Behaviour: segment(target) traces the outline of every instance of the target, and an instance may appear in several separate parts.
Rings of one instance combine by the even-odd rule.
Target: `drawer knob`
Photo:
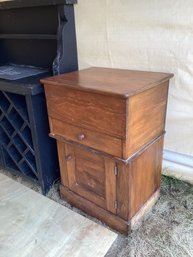
[[[79,134],[78,134],[77,138],[82,141],[85,137],[86,136],[82,133],[81,133]]]
[[[73,156],[72,158],[72,155],[68,154],[70,155],[66,155],[65,158],[66,161],[72,160]]]

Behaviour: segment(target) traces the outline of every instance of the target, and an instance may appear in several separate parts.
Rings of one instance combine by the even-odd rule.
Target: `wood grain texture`
[[[106,198],[106,209],[111,212],[115,214],[116,214],[117,210],[116,204],[117,206],[117,187],[116,183],[117,181],[115,173],[115,166],[117,166],[117,165],[114,160],[106,158],[105,159],[105,180]]]
[[[80,257],[100,257],[104,256],[117,236],[116,234],[100,225],[84,217],[24,186],[16,182],[2,174],[0,174],[0,235],[1,241],[0,256],[5,257],[69,257],[73,256]]]
[[[59,135],[63,137],[68,140],[71,140],[90,147],[101,151],[118,157],[122,157],[122,140],[121,140],[117,138],[100,133],[89,130],[78,126],[79,124],[76,126],[71,125],[65,122],[51,118],[50,119],[50,125],[51,133],[54,135]],[[83,135],[83,139],[78,138],[81,135]]]
[[[60,187],[61,197],[66,200],[72,205],[84,211],[90,215],[95,217],[101,220],[111,227],[112,228],[119,231],[124,234],[127,234],[130,229],[128,223],[128,222],[113,214],[104,209],[103,209],[91,202],[85,199],[74,193],[67,188],[61,185]]]
[[[77,183],[82,186],[87,188],[92,191],[96,194],[104,198],[105,198],[105,177],[104,166],[104,162],[94,160],[93,156],[87,160],[85,155],[83,158],[82,158],[77,155],[76,156],[76,175]]]
[[[92,202],[97,208],[92,211],[92,215],[98,217],[96,212],[98,207],[103,209],[110,214],[115,214],[122,219],[129,222],[155,192],[160,186],[161,167],[163,147],[163,135],[154,140],[145,148],[134,156],[127,164],[110,159],[105,156],[96,154],[87,149],[85,149],[74,144],[66,143],[62,143],[67,156],[74,156],[70,160],[66,160],[66,169],[61,168],[62,182],[66,176],[63,172],[67,172],[67,176],[69,181],[69,187],[67,186],[73,195],[75,194],[82,198],[81,204],[87,204],[87,201]],[[77,197],[73,198],[73,203],[76,207],[76,202]],[[114,173],[115,166],[117,166],[117,174]],[[60,155],[64,153],[63,149],[59,154]],[[117,230],[122,231],[122,227]]]
[[[69,140],[80,143],[95,149],[123,159],[127,159],[151,140],[161,134],[165,128],[165,124],[168,90],[169,80],[171,74],[145,72],[125,71],[123,72],[119,70],[115,71],[117,78],[112,81],[111,78],[104,77],[105,72],[110,73],[115,70],[103,69],[95,68],[63,75],[62,75],[58,84],[58,76],[47,80],[43,80],[46,94],[50,126],[52,134],[59,135]],[[91,85],[96,84],[98,87],[98,91],[93,90],[93,87],[88,85],[89,91],[83,86],[73,87],[74,79],[78,74],[84,78],[89,77],[88,81],[93,78]],[[109,90],[113,92],[117,90],[134,90],[139,86],[140,90],[135,91],[131,94],[128,94],[126,98],[122,98],[109,92],[105,94],[102,93],[108,83]],[[119,81],[124,81],[124,89],[122,87]],[[70,79],[65,81],[66,76]],[[119,77],[122,73],[122,78]]]
[[[73,88],[79,91],[79,90],[91,92],[95,92],[100,94],[115,95],[119,96],[126,97],[137,94],[155,86],[159,84],[169,80],[174,74],[154,72],[138,71],[126,70],[107,68],[102,68],[94,67],[75,72],[70,73],[41,80],[41,82],[45,84],[54,86],[54,91],[57,91],[57,86],[64,87],[68,87]]]
[[[114,168],[115,164],[114,160],[109,159],[95,154],[72,144],[63,143],[58,141],[59,148],[59,159],[63,161],[60,162],[61,168],[61,178],[62,184],[67,186],[70,190],[101,207],[108,210],[113,213],[116,213],[116,208],[115,204],[116,198],[116,177],[114,173]],[[64,183],[66,176],[68,179],[68,184]],[[66,160],[65,156],[70,157],[70,159]],[[66,166],[66,169],[62,168]]]
[[[89,160],[88,161],[85,155],[85,159],[81,158],[82,152],[80,156],[77,148],[70,144],[65,144],[64,146],[66,150],[66,154],[68,155],[72,155],[74,157],[70,160],[67,160],[67,170],[69,181],[69,188],[74,192],[75,192],[85,198],[104,208],[106,207],[106,203],[105,196],[103,190],[97,193],[96,188],[97,177],[92,175],[90,170],[95,169],[94,165],[97,163],[96,158],[94,160],[95,155],[91,155]],[[81,173],[84,173],[84,177],[86,179],[84,183],[80,183],[81,181],[81,176],[83,176]],[[85,162],[85,166],[87,166],[85,170],[82,170],[82,166],[78,167],[84,162]],[[103,161],[100,156],[100,161]],[[94,185],[93,181],[94,179],[95,183]],[[101,186],[101,183],[98,184]],[[102,171],[104,172],[104,168]],[[60,175],[63,176],[63,174]],[[104,180],[103,183],[104,185]],[[99,191],[99,187],[98,190]]]
[[[58,153],[59,153],[61,154],[58,154],[60,167],[60,173],[64,174],[61,177],[61,181],[62,185],[69,187],[68,173],[67,170],[67,164],[64,157],[66,156],[66,154],[65,147],[64,147],[62,142],[61,141],[57,141],[57,145]]]
[[[68,179],[69,187],[72,191],[76,185],[76,177],[75,170],[76,166],[75,161],[75,156],[74,149],[73,145],[69,144],[66,144],[60,143],[61,145],[61,152],[59,152],[60,159],[63,159],[65,163],[66,169],[61,171],[63,172],[61,177],[63,177],[63,174],[64,174],[64,178],[67,177],[68,177]],[[65,152],[65,155],[62,154]],[[66,158],[71,157],[68,159]],[[64,173],[66,173],[67,171],[67,174]],[[66,150],[63,150],[64,149]]]
[[[145,151],[131,162],[130,169],[130,178],[129,182],[130,198],[130,206],[129,219],[131,219],[151,196],[156,190],[160,188],[160,182],[162,158],[163,146],[163,141],[164,137],[163,136],[153,142]]]
[[[125,158],[133,154],[144,145],[151,140],[162,133],[165,127],[165,122],[167,101],[168,89],[168,82],[159,85],[156,87],[148,90],[140,94],[133,96],[129,98],[127,108],[128,106],[127,135],[126,143],[125,145],[126,147],[124,155]]]
[[[45,89],[46,97],[47,101],[48,113],[52,118],[60,120],[67,123],[94,131],[99,132],[121,138],[125,135],[126,120],[125,111],[126,107],[126,103],[125,99],[117,98],[111,96],[105,95],[96,94],[92,92],[86,92],[73,89],[75,88],[57,86],[56,88],[51,85],[45,84]]]
[[[151,210],[153,206],[157,201],[159,199],[160,193],[160,189],[157,189],[155,193],[153,193],[153,194],[145,203],[140,209],[132,218],[130,222],[130,224],[131,230],[135,229],[137,225],[137,224],[145,214]]]
[[[160,184],[162,164],[163,142],[163,135],[154,140],[142,151],[137,154],[131,159],[127,165],[119,163],[119,170],[117,180],[117,195],[118,207],[117,214],[122,218],[126,220],[130,220],[140,209],[156,190],[160,188]]]
[[[102,200],[106,207],[105,198],[105,179],[106,179],[105,175],[105,171],[104,158],[100,156],[98,156],[82,149],[78,147],[75,147],[75,157],[76,169],[75,171],[77,184],[84,188],[87,192],[85,196],[85,198],[90,198],[90,194],[95,196],[92,197],[94,202],[94,197],[96,197],[96,203],[99,201],[98,198],[102,199]]]
[[[129,166],[130,168],[130,163],[127,165],[119,163],[118,166],[117,186],[117,200],[118,204],[117,215],[126,220],[128,220],[128,218],[130,210],[130,192],[129,188],[130,178],[130,171]]]
[[[70,164],[64,164],[64,160],[60,161],[60,165],[66,166],[61,168],[62,181],[67,181],[70,183],[61,187],[62,196],[78,207],[101,219],[120,231],[126,231],[121,221],[129,222],[139,211],[160,186],[161,165],[163,146],[163,136],[165,128],[165,123],[169,80],[173,74],[100,68],[92,68],[42,80],[45,88],[51,132],[51,136],[64,142],[64,150],[59,149],[59,155],[67,154]],[[115,226],[114,213],[119,221]],[[108,217],[113,218],[112,222],[108,221]],[[103,213],[98,215],[98,210]]]

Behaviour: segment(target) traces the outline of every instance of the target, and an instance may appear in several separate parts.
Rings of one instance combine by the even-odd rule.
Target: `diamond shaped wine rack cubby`
[[[43,195],[47,193],[54,182],[59,178],[59,174],[57,152],[55,141],[49,137],[49,130],[46,103],[43,88],[39,83],[39,79],[35,77],[26,83],[24,82],[7,82],[0,80],[0,167],[18,175],[24,176],[37,181],[41,187]]]
[[[34,149],[28,115],[25,97],[26,96],[0,91],[0,141],[3,153],[4,162],[5,168],[12,169],[20,172],[24,175],[26,175],[32,178],[38,178],[35,158]]]

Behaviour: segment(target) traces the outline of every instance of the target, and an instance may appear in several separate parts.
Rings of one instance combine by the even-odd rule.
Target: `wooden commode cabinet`
[[[61,184],[60,188],[61,196],[71,204],[100,219],[113,228],[123,233],[127,233],[150,205],[159,197],[160,180],[164,133],[169,80],[174,75],[163,73],[136,71],[102,68],[90,68],[83,70],[48,78],[43,80],[46,96],[50,127],[50,136],[56,138],[57,142],[61,176]]]

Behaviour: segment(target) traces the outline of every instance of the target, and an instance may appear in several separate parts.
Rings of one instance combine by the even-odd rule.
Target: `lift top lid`
[[[94,67],[83,70],[52,77],[45,79],[41,80],[44,84],[48,84],[60,86],[75,88],[82,91],[90,91],[95,92],[100,94],[104,94],[117,95],[126,98],[128,97],[144,91],[167,81],[173,76],[173,74],[167,73],[128,70],[107,68],[100,68]]]
[[[77,2],[77,0],[0,0],[0,10],[7,9],[19,8],[28,7],[42,6],[55,5],[67,5],[76,4]]]

